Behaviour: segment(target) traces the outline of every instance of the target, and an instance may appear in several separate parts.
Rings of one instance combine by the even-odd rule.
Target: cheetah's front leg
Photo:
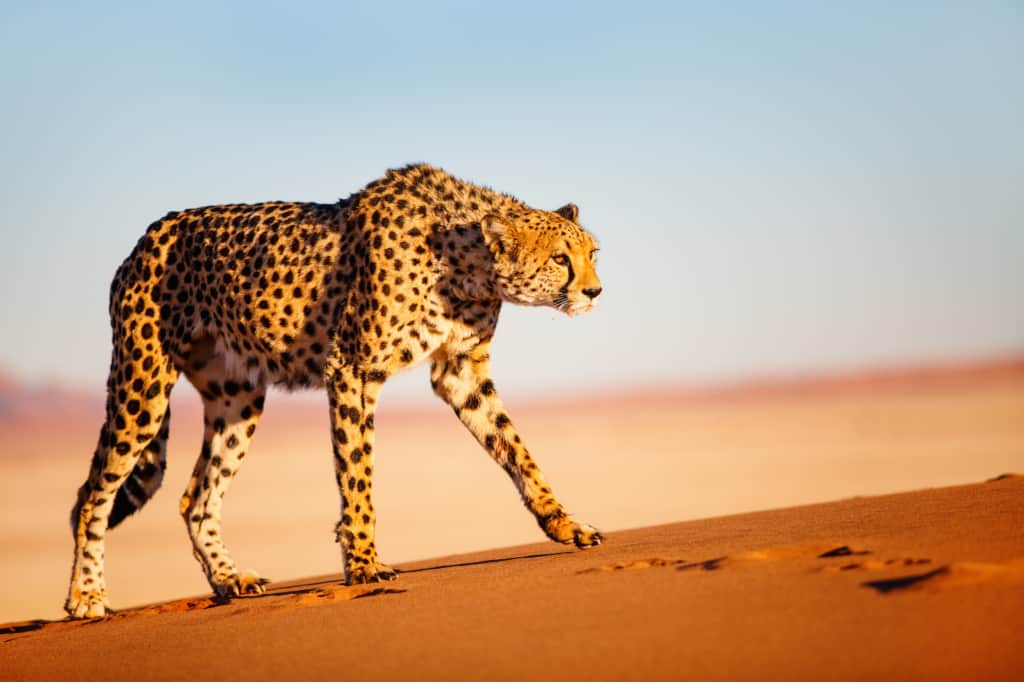
[[[603,538],[597,529],[571,518],[555,497],[538,466],[532,459],[513,426],[489,376],[489,343],[483,342],[467,354],[449,354],[443,349],[436,351],[432,359],[431,382],[435,392],[451,406],[460,419],[514,482],[525,505],[534,515],[539,525],[551,540],[584,548],[600,544]]]
[[[349,365],[330,367],[325,375],[331,411],[332,435],[336,479],[341,497],[341,518],[336,527],[336,537],[341,547],[346,584],[353,584],[396,579],[395,570],[378,560],[374,539],[375,517],[371,496],[374,455],[374,411],[384,377],[379,373],[359,372]]]
[[[204,432],[202,449],[179,507],[192,542],[194,556],[200,563],[213,592],[222,598],[263,593],[267,580],[252,571],[239,571],[222,538],[222,509],[223,499],[234,477],[239,471],[248,450],[264,405],[266,386],[224,379],[222,366],[216,360],[206,366],[205,373],[190,370],[188,377],[204,398]]]

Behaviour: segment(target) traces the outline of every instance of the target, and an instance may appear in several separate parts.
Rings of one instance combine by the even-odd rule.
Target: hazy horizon
[[[1012,3],[858,3],[854,8],[806,3],[608,7],[522,3],[512,11],[479,5],[415,4],[383,10],[318,3],[228,5],[185,2],[166,7],[53,5],[8,7],[0,34],[0,78],[7,106],[0,110],[1,198],[0,285],[4,288],[0,367],[31,383],[59,381],[102,391],[110,353],[106,298],[111,275],[150,222],[171,210],[214,203],[279,199],[331,201],[357,190],[389,168],[421,159],[545,209],[575,201],[583,221],[602,241],[599,269],[606,292],[594,314],[570,320],[552,311],[505,308],[495,344],[494,378],[509,392],[566,393],[571,387],[697,383],[1008,355],[1024,351],[1024,57],[1024,10]],[[431,399],[423,370],[397,381],[391,395]]]

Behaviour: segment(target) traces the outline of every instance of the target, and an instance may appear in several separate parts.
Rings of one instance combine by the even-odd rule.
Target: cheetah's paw
[[[352,567],[346,572],[346,584],[350,585],[377,582],[392,581],[397,579],[397,574],[395,570],[388,565],[378,562],[367,565],[360,565]]]
[[[80,619],[101,618],[112,612],[109,602],[104,591],[100,590],[79,591],[68,597],[64,607],[70,618]]]
[[[257,595],[265,593],[265,587],[270,581],[259,576],[255,571],[249,570],[224,576],[214,576],[211,580],[211,586],[216,594],[221,597],[228,598],[249,595]]]
[[[565,544],[574,544],[579,548],[583,549],[599,545],[604,539],[601,533],[595,528],[588,524],[577,521],[563,513],[554,515],[542,522],[542,527],[547,535],[551,540]]]

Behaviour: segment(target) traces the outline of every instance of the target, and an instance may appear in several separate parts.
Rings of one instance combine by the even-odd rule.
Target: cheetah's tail
[[[117,492],[108,522],[108,528],[113,528],[120,524],[123,520],[140,509],[153,495],[160,486],[162,482],[165,465],[165,461],[154,461],[149,458],[147,452],[139,461],[133,471],[128,477]]]
[[[165,414],[164,420],[158,433],[147,446],[132,471],[118,490],[108,522],[108,528],[114,528],[126,518],[140,509],[156,492],[162,484],[166,467],[167,440],[169,431],[170,413],[169,408]]]

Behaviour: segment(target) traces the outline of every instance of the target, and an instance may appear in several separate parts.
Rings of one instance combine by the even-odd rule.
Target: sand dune
[[[538,403],[506,399],[514,420],[564,503],[582,518],[609,532],[608,545],[581,554],[543,540],[506,478],[440,402],[410,409],[384,399],[378,416],[375,496],[381,557],[404,568],[400,582],[351,589],[337,584],[339,556],[331,531],[338,513],[323,400],[272,395],[249,459],[225,502],[225,537],[238,562],[276,580],[267,597],[224,603],[210,597],[177,512],[177,500],[199,448],[201,418],[188,386],[176,390],[168,472],[164,488],[144,510],[109,535],[106,573],[116,616],[98,624],[35,622],[61,618],[72,549],[66,518],[99,427],[100,399],[55,388],[23,395],[10,382],[0,387],[0,482],[0,621],[23,621],[0,636],[0,679],[114,678],[180,679],[208,657],[211,675],[282,678],[369,673],[381,679],[637,679],[803,679],[1019,679],[1024,550],[1024,485],[1019,478],[891,497],[860,497],[986,480],[1001,472],[1024,471],[1024,362],[757,385],[710,391],[634,390]],[[843,499],[838,503],[727,517],[721,515]]]
[[[399,680],[646,679],[756,680],[783,679],[1016,680],[1024,671],[1024,652],[1018,644],[1024,621],[1024,478],[1017,476],[980,484],[852,500],[610,533],[607,544],[585,552],[538,544],[404,564],[397,582],[345,588],[335,576],[274,584],[265,596],[226,601],[198,597],[126,610],[100,622],[27,622],[0,626],[0,661],[6,680],[143,678],[163,681],[195,678],[263,680],[366,677]]]
[[[835,499],[984,480],[1000,472],[1024,470],[1024,362],[977,368],[921,372],[716,391],[638,391],[537,404],[508,398],[510,413],[564,503],[584,520],[610,530]],[[393,404],[385,395],[378,417],[375,498],[378,511],[378,548],[391,563],[543,540],[534,522],[522,508],[511,485],[440,401],[412,409]],[[225,502],[225,536],[240,566],[277,580],[337,572],[340,558],[331,531],[339,513],[328,439],[327,409],[319,400],[273,394],[250,455]],[[68,510],[86,471],[99,424],[100,398],[95,404],[61,413],[61,429],[51,427],[51,413],[21,409],[18,419],[0,419],[0,548],[0,621],[60,617],[71,556]],[[208,588],[192,555],[176,505],[199,448],[201,421],[191,388],[184,384],[175,391],[168,474],[163,488],[143,511],[108,536],[107,582],[115,609],[206,592]],[[65,391],[60,405],[76,402]]]

